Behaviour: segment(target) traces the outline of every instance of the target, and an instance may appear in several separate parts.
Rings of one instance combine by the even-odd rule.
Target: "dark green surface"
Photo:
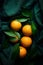
[[[0,5],[2,6],[0,7],[0,23],[1,25],[0,25],[0,40],[2,41],[0,42],[0,57],[1,57],[1,62],[0,62],[0,65],[13,65],[13,62],[16,65],[16,63],[20,65],[32,65],[32,64],[35,65],[36,64],[36,65],[43,65],[43,59],[42,56],[43,56],[43,0],[0,0]],[[7,42],[5,34],[3,32],[4,30],[9,30],[9,24],[12,19],[17,18],[19,14],[19,16],[22,17],[20,16],[22,11],[23,11],[23,8],[24,10],[28,10],[28,11],[31,10],[33,14],[32,14],[32,18],[31,19],[32,19],[32,21],[34,20],[35,23],[36,23],[37,26],[37,29],[38,29],[37,33],[33,36],[33,43],[30,50],[31,51],[30,55],[27,55],[26,58],[23,59],[20,59],[18,60],[18,57],[17,56],[15,56],[16,51],[14,50],[14,51],[12,51],[13,50],[13,48],[15,48],[17,50],[19,46],[19,44],[16,46],[17,47],[17,49],[14,47],[14,45],[9,44],[9,42]],[[13,59],[12,54],[14,53],[14,56],[15,56]],[[5,45],[5,40],[6,40],[6,42],[7,42]],[[17,51],[17,55],[18,55],[18,51]],[[15,57],[17,58],[17,60],[15,59]],[[25,16],[27,16],[26,14]],[[31,23],[31,20],[30,23]],[[37,56],[39,56],[37,57]],[[30,16],[31,17],[31,16]],[[25,23],[25,22],[24,22]],[[8,43],[8,44],[7,43]],[[41,59],[40,59],[41,58]]]

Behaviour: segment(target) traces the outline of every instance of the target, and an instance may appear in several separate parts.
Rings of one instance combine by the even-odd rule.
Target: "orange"
[[[32,34],[32,30],[31,25],[27,24],[29,25],[24,25],[22,29],[23,34],[27,36],[33,35]]]
[[[25,47],[30,47],[32,43],[32,39],[30,37],[24,36],[21,38],[21,45]]]
[[[17,20],[13,20],[10,25],[13,30],[18,31],[20,28],[21,30],[22,24]]]
[[[19,47],[20,49],[20,54],[19,52],[20,58],[21,58],[25,57],[27,53],[27,52],[26,48],[25,48],[21,46]]]

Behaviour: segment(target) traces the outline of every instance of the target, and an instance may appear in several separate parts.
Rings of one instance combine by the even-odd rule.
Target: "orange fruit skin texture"
[[[24,58],[26,56],[27,52],[26,48],[25,48],[21,46],[19,47],[20,49],[20,58]]]
[[[15,20],[13,20],[10,25],[13,30],[18,31],[19,31],[20,28],[21,30],[22,25],[19,21]]]
[[[25,36],[21,38],[21,45],[25,47],[30,47],[32,43],[32,39],[29,37]]]
[[[33,35],[32,34],[32,30],[31,25],[27,24],[29,25],[24,25],[22,29],[23,34],[27,36]]]

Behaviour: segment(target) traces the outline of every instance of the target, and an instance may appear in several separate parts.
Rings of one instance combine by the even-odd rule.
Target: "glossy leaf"
[[[11,31],[8,31],[4,32],[6,35],[14,37],[17,36]]]
[[[34,24],[33,20],[31,24],[33,36],[37,31],[37,28],[35,22]]]
[[[30,19],[28,18],[19,18],[21,19],[16,19],[20,22],[25,22]]]
[[[17,35],[20,39],[20,34],[17,32],[9,30],[10,31],[5,31],[4,33],[9,36],[12,37],[16,37]]]
[[[12,42],[14,42],[15,41],[19,39],[15,37],[11,37],[9,40]]]
[[[21,36],[20,33],[16,32],[15,31],[15,35],[20,39]]]

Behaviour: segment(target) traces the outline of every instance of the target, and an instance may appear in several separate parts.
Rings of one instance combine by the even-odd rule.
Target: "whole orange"
[[[13,30],[18,31],[20,30],[22,26],[21,22],[20,22],[17,20],[13,20],[10,25]]]
[[[30,47],[32,43],[32,39],[30,37],[24,36],[21,38],[21,45],[25,47]]]
[[[19,53],[20,58],[22,58],[26,56],[27,52],[26,48],[25,48],[21,46],[19,47],[20,49],[20,55]]]
[[[32,30],[31,25],[27,24],[29,25],[24,25],[22,29],[23,34],[27,36],[33,35],[32,34]]]

